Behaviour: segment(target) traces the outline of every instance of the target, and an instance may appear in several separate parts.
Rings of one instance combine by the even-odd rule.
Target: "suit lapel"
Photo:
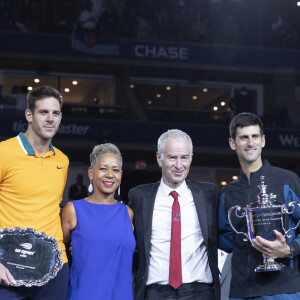
[[[201,230],[206,248],[208,249],[208,225],[207,216],[209,212],[207,210],[206,199],[204,194],[197,183],[197,186],[194,186],[192,182],[187,181],[187,183],[192,193],[196,209]]]
[[[145,252],[147,259],[148,259],[150,251],[151,240],[152,226],[153,213],[155,200],[157,192],[160,182],[156,182],[158,183],[153,184],[150,189],[146,192],[144,196],[143,207],[143,212],[144,232],[144,238]]]

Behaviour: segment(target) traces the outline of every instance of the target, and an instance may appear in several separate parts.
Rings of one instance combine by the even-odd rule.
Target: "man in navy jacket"
[[[241,113],[233,118],[230,125],[230,136],[229,143],[232,150],[236,151],[241,167],[241,172],[238,179],[226,185],[223,189],[220,202],[218,230],[220,234],[219,239],[219,247],[227,252],[233,252],[232,261],[232,275],[230,291],[230,299],[242,299],[253,298],[258,300],[273,299],[300,299],[300,276],[298,268],[298,256],[300,252],[300,236],[297,230],[290,231],[287,239],[278,231],[274,230],[274,241],[269,241],[258,236],[251,241],[244,241],[245,236],[232,231],[228,219],[228,210],[237,205],[243,208],[249,204],[257,201],[257,197],[260,192],[259,185],[261,184],[260,177],[264,176],[269,196],[285,205],[294,200],[299,203],[300,189],[300,181],[297,175],[290,171],[271,166],[268,161],[262,161],[261,154],[262,150],[265,145],[265,137],[263,133],[263,126],[259,117],[251,113]],[[255,268],[263,263],[262,253],[269,258],[275,259],[286,266],[283,270],[267,272],[255,272]],[[235,218],[235,226],[239,232],[248,232],[246,218]],[[289,228],[295,227],[300,217],[298,205],[289,219]],[[272,296],[267,298],[264,296]]]

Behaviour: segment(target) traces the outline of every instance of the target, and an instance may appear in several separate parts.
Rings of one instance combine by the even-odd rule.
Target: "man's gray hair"
[[[106,144],[101,144],[94,147],[92,152],[90,155],[90,160],[91,168],[94,169],[97,163],[100,156],[108,153],[116,155],[119,158],[121,167],[122,169],[122,162],[123,164],[121,153],[117,146],[113,144],[109,143],[104,143]]]
[[[157,150],[160,155],[161,158],[163,158],[163,152],[166,140],[170,138],[175,139],[184,139],[189,143],[190,149],[190,157],[192,156],[193,152],[193,146],[192,141],[189,135],[182,131],[177,129],[171,129],[161,135],[158,140],[157,146]]]

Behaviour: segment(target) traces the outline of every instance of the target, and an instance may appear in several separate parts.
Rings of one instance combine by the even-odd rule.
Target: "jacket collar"
[[[250,182],[252,182],[254,178],[258,178],[262,175],[263,175],[268,172],[271,167],[270,163],[266,160],[264,160],[263,163],[262,167],[258,170],[254,172],[250,173]],[[244,182],[248,183],[248,179],[245,173],[241,170],[240,173],[239,180],[242,182]]]
[[[149,186],[151,187],[150,188],[144,195],[145,198],[143,202],[143,210],[144,230],[144,236],[145,252],[148,260],[150,251],[151,243],[152,223],[154,204],[160,181],[159,181]]]

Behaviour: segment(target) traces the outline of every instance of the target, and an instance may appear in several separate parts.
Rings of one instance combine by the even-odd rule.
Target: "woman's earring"
[[[90,184],[88,188],[89,193],[92,193],[93,189],[93,182],[91,179]]]
[[[119,184],[118,191],[118,196],[120,196],[120,186]]]

